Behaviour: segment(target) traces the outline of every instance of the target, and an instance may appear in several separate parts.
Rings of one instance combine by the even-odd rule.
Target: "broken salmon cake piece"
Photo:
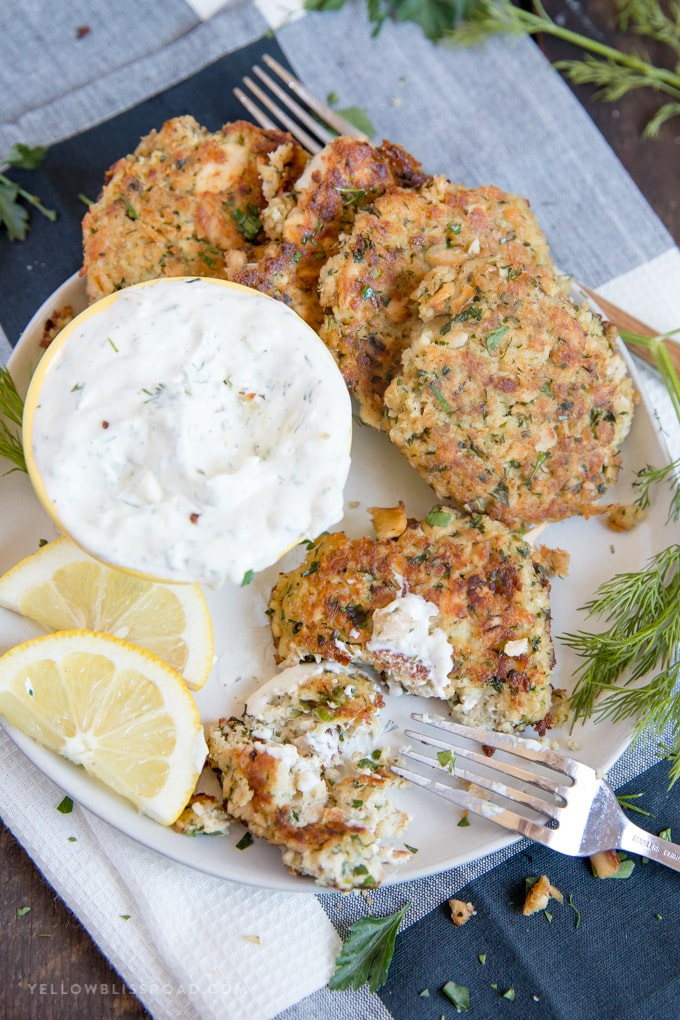
[[[261,213],[276,191],[299,177],[310,157],[288,133],[260,128],[246,121],[232,121],[213,133],[187,115],[172,118],[142,138],[134,151],[118,160],[107,172],[101,194],[89,207],[82,224],[84,264],[87,296],[91,302],[123,287],[161,276],[201,276],[226,278],[225,252],[245,247],[263,233]]]
[[[269,612],[277,660],[285,664],[318,658],[372,666],[391,688],[447,700],[456,721],[507,732],[542,723],[550,714],[554,657],[550,626],[549,575],[555,564],[564,569],[564,557],[533,546],[499,522],[481,515],[472,516],[446,506],[436,506],[422,522],[410,518],[404,531],[392,539],[349,538],[343,533],[325,533],[312,544],[301,566],[280,576],[271,594]]]
[[[316,330],[320,328],[323,318],[318,292],[319,275],[326,259],[337,250],[340,237],[350,230],[356,213],[392,188],[419,188],[428,178],[419,162],[399,145],[384,141],[379,146],[367,141],[341,136],[330,142],[312,158],[297,181],[287,188],[282,188],[279,181],[262,212],[261,219],[268,242],[230,251],[226,261],[229,278],[285,302]]]
[[[296,665],[274,676],[248,699],[243,716],[220,720],[208,734],[209,762],[220,778],[226,815],[243,823],[251,834],[283,849],[283,863],[295,873],[313,877],[318,885],[343,890],[377,887],[383,879],[386,867],[409,857],[409,851],[394,845],[394,839],[406,826],[410,818],[389,799],[392,789],[405,784],[390,769],[391,754],[376,744],[382,725],[379,714],[384,702],[377,683],[365,673],[331,662]]]

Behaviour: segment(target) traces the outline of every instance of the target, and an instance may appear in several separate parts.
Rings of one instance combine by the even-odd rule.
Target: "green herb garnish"
[[[447,412],[451,412],[451,407],[449,403],[442,393],[438,386],[435,382],[430,382],[430,388],[432,393],[442,408]]]
[[[470,995],[469,988],[448,980],[442,989],[443,994],[453,1003],[458,1013],[468,1012],[470,1007]]]
[[[118,197],[122,202],[125,208],[125,213],[126,217],[134,221],[138,219],[138,214],[136,210],[128,200],[122,193],[119,193]]]
[[[68,814],[72,812],[74,804],[72,799],[68,796],[64,796],[64,797],[57,807],[58,811],[63,814]]]
[[[22,188],[14,182],[4,173],[0,173],[0,225],[4,225],[11,241],[24,239],[29,229],[29,215],[27,209],[20,203],[25,202],[32,206],[53,223],[57,216],[56,211],[46,208],[37,196]],[[39,168],[47,151],[44,146],[29,147],[19,143],[14,145],[10,151],[4,158],[0,157],[0,166],[27,170]]]
[[[451,513],[441,510],[434,510],[429,513],[425,519],[426,524],[433,527],[445,527],[451,522]]]
[[[680,612],[680,544],[674,544],[653,557],[644,569],[634,573],[618,574],[596,589],[594,598],[583,607],[588,616],[602,619],[608,626],[600,633],[580,631],[566,635],[563,639],[584,661],[577,673],[577,684],[571,700],[575,721],[593,716],[598,719],[608,718],[615,722],[629,718],[635,720],[633,735],[634,741],[649,734],[659,737],[670,722],[675,742],[669,753],[672,763],[670,771],[671,786],[680,776],[680,701],[674,691],[680,676]],[[633,686],[655,670],[655,675],[644,684]]]
[[[246,241],[253,241],[262,228],[262,222],[259,215],[259,211],[256,206],[249,205],[247,211],[236,209],[232,209],[231,213],[238,230]]]
[[[573,896],[570,892],[567,902],[567,905],[574,911],[576,915],[575,926],[575,930],[579,929],[581,922],[581,913],[576,907],[573,901]]]
[[[450,750],[443,750],[436,753],[437,760],[440,766],[452,774],[453,774],[455,766],[455,754]]]
[[[235,845],[237,850],[244,850],[251,846],[254,842],[254,839],[250,832],[246,831],[242,837]]]
[[[596,86],[596,98],[615,103],[630,91],[648,88],[668,98],[645,125],[644,134],[648,137],[656,136],[663,124],[680,113],[680,19],[676,0],[615,0],[620,30],[647,37],[668,47],[674,67],[658,66],[647,59],[643,48],[638,55],[604,44],[599,39],[571,30],[551,19],[540,0],[521,5],[510,0],[366,0],[369,19],[373,26],[373,35],[377,35],[387,18],[398,22],[411,21],[420,25],[425,35],[433,41],[445,40],[455,45],[477,45],[496,35],[522,36],[549,35],[560,39],[582,51],[581,59],[558,61],[555,66],[574,84]],[[308,10],[336,10],[344,6],[345,0],[304,0]]]
[[[23,917],[28,914],[31,910],[31,906],[24,906],[17,908],[16,913],[19,918]]]
[[[494,330],[488,334],[485,340],[485,345],[488,353],[492,354],[496,352],[499,343],[506,335],[509,329],[508,325],[504,325]]]
[[[336,967],[328,983],[329,989],[334,990],[358,989],[368,982],[370,991],[375,992],[385,983],[392,958],[398,929],[403,918],[410,907],[409,901],[402,908],[392,914],[382,917],[369,916],[361,918],[351,925],[348,936],[336,961]]]
[[[652,813],[641,808],[632,802],[643,796],[642,792],[635,794],[623,794],[617,795],[617,800],[620,806],[625,810],[641,814],[649,817],[653,817]]]
[[[255,575],[253,569],[247,569],[244,574],[240,586],[243,587],[247,586],[252,583]]]
[[[14,466],[9,470],[27,470],[21,437],[21,429],[23,414],[23,401],[7,368],[0,367],[0,455],[11,462]]]

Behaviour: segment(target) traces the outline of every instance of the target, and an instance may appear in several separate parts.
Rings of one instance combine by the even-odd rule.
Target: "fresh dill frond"
[[[632,483],[638,494],[634,502],[642,509],[647,509],[651,503],[650,494],[651,488],[666,482],[671,492],[667,522],[680,520],[680,457],[661,468],[648,465],[636,472],[636,480]]]
[[[653,557],[643,570],[616,575],[597,589],[593,599],[583,607],[589,618],[597,617],[607,625],[601,632],[580,631],[565,635],[561,640],[584,660],[577,672],[577,683],[571,699],[574,721],[607,718],[614,722],[629,718],[635,719],[633,739],[651,736],[660,738],[666,727],[670,725],[673,741],[671,783],[680,778],[680,700],[676,692],[680,674],[680,546],[674,543]]]
[[[677,67],[658,66],[641,55],[620,50],[588,35],[569,29],[553,20],[539,0],[532,0],[531,9],[525,9],[509,0],[478,0],[466,13],[464,19],[454,29],[444,33],[447,40],[460,45],[476,45],[498,34],[513,36],[544,34],[559,38],[584,52],[580,59],[559,61],[554,66],[576,84],[595,85],[598,98],[608,101],[616,101],[632,90],[642,88],[654,90],[670,97],[671,101],[662,106],[652,117],[645,128],[645,135],[650,136],[657,134],[662,124],[680,112],[680,72]],[[652,36],[676,49],[680,35],[678,7],[676,0],[671,3],[668,16],[664,15],[656,0],[629,0],[620,4],[620,26],[642,35]]]
[[[23,402],[8,369],[0,366],[0,456],[10,461],[15,466],[9,470],[27,470],[21,437],[21,430],[23,411]]]
[[[624,31],[631,31],[637,34],[648,37],[667,45],[680,57],[680,3],[676,0],[668,0],[664,8],[658,0],[615,0],[620,28]]]

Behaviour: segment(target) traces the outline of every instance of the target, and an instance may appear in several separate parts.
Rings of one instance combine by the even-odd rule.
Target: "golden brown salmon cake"
[[[357,214],[352,230],[343,238],[339,252],[325,263],[320,277],[320,301],[327,313],[319,333],[334,355],[349,388],[359,401],[362,420],[376,427],[385,428],[383,393],[399,369],[402,351],[408,346],[412,326],[417,320],[417,303],[413,294],[427,272],[437,266],[457,265],[474,255],[501,252],[507,260],[545,265],[550,261],[547,243],[525,199],[493,187],[469,188],[438,177],[424,184],[418,191],[392,190]]]
[[[384,395],[390,437],[439,497],[474,512],[483,512],[518,530],[538,523],[597,512],[596,502],[616,479],[621,461],[619,451],[631,424],[636,396],[623,359],[614,347],[615,331],[584,305],[578,307],[560,293],[553,278],[541,270],[495,256],[471,259],[457,268],[440,267],[427,274],[416,292],[421,318],[398,373]]]
[[[318,884],[343,890],[375,887],[383,880],[385,866],[408,858],[408,851],[396,849],[391,841],[405,828],[409,818],[389,801],[389,791],[403,782],[389,769],[390,755],[374,744],[381,726],[379,713],[384,701],[374,681],[364,673],[331,663],[297,665],[276,675],[249,699],[242,718],[221,719],[208,735],[209,761],[221,779],[226,814],[244,824],[252,835],[284,848],[283,863],[296,873],[313,876]]]
[[[272,171],[282,188],[301,174],[309,156],[285,133],[261,129],[245,121],[234,122],[213,133],[198,124],[192,116],[181,116],[171,119],[142,139],[133,153],[117,161],[108,171],[103,191],[83,219],[84,266],[90,302],[128,285],[160,276],[195,275],[225,278],[224,252],[254,239],[261,231],[260,213],[268,197],[273,197]]]
[[[461,722],[508,731],[544,720],[550,709],[553,648],[551,639],[548,572],[555,566],[564,569],[563,558],[531,547],[526,540],[490,518],[466,515],[449,507],[435,507],[422,523],[410,519],[404,532],[392,539],[348,538],[342,533],[324,534],[314,542],[299,568],[280,575],[271,595],[269,613],[277,657],[283,664],[314,658],[373,666],[385,681],[419,695],[448,699],[453,715]]]
[[[416,188],[428,179],[419,162],[401,147],[386,141],[379,146],[346,137],[340,137],[327,145],[310,162],[299,179],[289,191],[277,190],[262,213],[262,221],[270,243],[231,254],[228,259],[229,277],[235,281],[262,291],[289,304],[314,328],[319,328],[323,315],[318,298],[318,279],[323,262],[336,248],[340,234],[350,228],[357,210],[371,203],[386,191],[395,187]]]

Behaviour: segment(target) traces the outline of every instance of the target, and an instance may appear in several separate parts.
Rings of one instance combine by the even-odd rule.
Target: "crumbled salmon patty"
[[[193,275],[226,278],[224,252],[243,246],[261,232],[260,212],[274,192],[270,177],[274,169],[277,189],[300,177],[309,156],[288,134],[261,129],[243,120],[227,124],[218,132],[210,132],[188,115],[171,119],[142,139],[133,153],[117,161],[108,172],[101,195],[89,208],[82,223],[87,296],[91,302],[123,287],[161,276]]]
[[[379,196],[396,187],[416,188],[428,179],[419,163],[400,146],[384,141],[380,146],[342,136],[327,145],[311,161],[300,178],[288,191],[277,190],[261,214],[268,242],[233,251],[228,259],[229,276],[234,281],[262,291],[287,303],[318,331],[323,318],[318,292],[319,275],[326,259],[336,251],[341,234],[350,229],[357,211],[374,202]]]
[[[208,733],[209,761],[221,779],[226,815],[243,823],[251,834],[283,848],[283,862],[294,872],[313,877],[319,885],[343,890],[376,887],[383,879],[386,866],[407,858],[409,852],[397,849],[391,840],[405,828],[409,818],[392,804],[388,793],[402,782],[389,768],[389,755],[374,744],[381,725],[378,713],[384,702],[375,682],[365,674],[332,663],[296,666],[277,675],[252,697],[242,718],[223,719]]]

